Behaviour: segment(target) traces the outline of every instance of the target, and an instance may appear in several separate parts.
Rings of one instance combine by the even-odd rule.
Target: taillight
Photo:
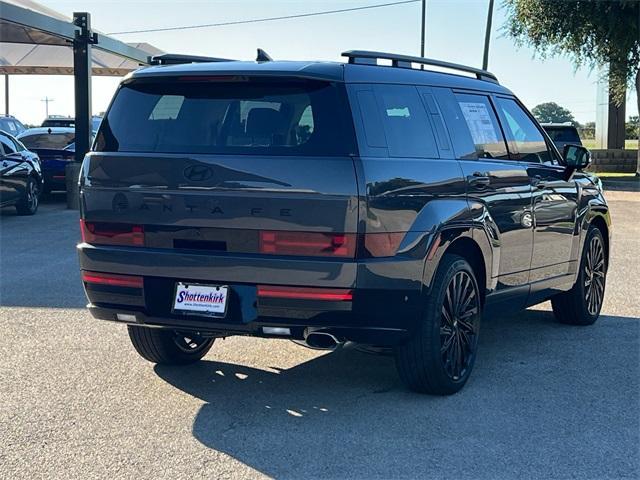
[[[88,222],[82,219],[80,221],[82,241],[90,244],[109,245],[144,246],[144,230],[143,226],[139,225],[99,222]]]
[[[355,257],[357,234],[333,233],[303,232],[279,231],[260,231],[260,252],[268,254],[312,256],[324,256],[347,257],[351,258]]]
[[[395,255],[399,246],[405,235],[405,233],[396,233],[379,232],[373,233],[365,234],[364,239],[365,250],[370,257],[387,257]]]
[[[137,276],[116,274],[86,271],[82,271],[82,279],[84,283],[123,287],[136,288],[143,288],[143,277]]]
[[[260,284],[257,288],[258,297],[265,298],[275,298],[294,299],[313,300],[336,301],[352,301],[353,297],[353,290],[345,289],[327,288],[305,287],[266,286]]]
[[[380,232],[363,234],[343,233],[329,233],[282,231],[260,231],[260,253],[282,255],[319,256],[326,256],[350,258],[355,258],[356,250],[358,243],[363,247],[358,255],[360,257],[387,257],[394,256],[407,232]]]

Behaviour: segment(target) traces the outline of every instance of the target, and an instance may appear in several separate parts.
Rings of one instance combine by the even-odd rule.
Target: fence
[[[636,171],[638,160],[638,150],[606,149],[608,150],[591,150],[593,160],[589,170],[596,172],[633,173],[637,172]]]

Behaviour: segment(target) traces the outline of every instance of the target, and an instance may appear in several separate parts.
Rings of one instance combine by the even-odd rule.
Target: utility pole
[[[489,0],[486,28],[485,35],[484,49],[483,58],[482,69],[487,71],[488,67],[489,53],[489,49],[491,33],[492,21],[494,6],[494,0]]]
[[[43,99],[40,100],[45,103],[46,118],[50,117],[49,116],[49,103],[54,101],[54,99],[47,96]]]
[[[421,57],[425,57],[425,45],[426,23],[426,0],[422,0],[422,8],[421,13],[422,11],[421,32]]]

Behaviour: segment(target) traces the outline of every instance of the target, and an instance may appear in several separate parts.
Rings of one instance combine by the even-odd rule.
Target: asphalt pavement
[[[11,209],[3,209],[0,219],[0,478],[56,479],[75,478],[190,479],[209,478],[436,478],[467,479],[566,478],[593,479],[640,478],[640,193],[617,191],[609,193],[614,223],[614,241],[603,316],[593,327],[568,327],[555,322],[547,304],[508,318],[486,318],[482,327],[479,356],[472,377],[463,392],[443,399],[406,392],[396,375],[392,359],[347,348],[331,353],[313,351],[287,341],[235,338],[218,341],[202,362],[186,368],[157,367],[143,360],[134,351],[123,326],[93,320],[86,311],[74,246],[79,237],[77,212],[66,210],[62,198],[49,198],[35,217],[16,217]]]

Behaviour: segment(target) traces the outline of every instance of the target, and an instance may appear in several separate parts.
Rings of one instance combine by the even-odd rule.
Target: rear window
[[[70,132],[66,133],[46,133],[26,135],[20,137],[20,141],[29,149],[63,149],[74,142],[75,134],[74,132]]]
[[[573,142],[580,143],[580,138],[578,133],[575,127],[558,127],[544,126],[545,130],[553,142]]]
[[[224,154],[319,155],[346,155],[356,153],[353,125],[343,85],[316,81],[272,81],[249,79],[233,82],[219,81],[201,81],[196,78],[182,81],[137,81],[121,87],[99,129],[95,149],[99,151]]]

